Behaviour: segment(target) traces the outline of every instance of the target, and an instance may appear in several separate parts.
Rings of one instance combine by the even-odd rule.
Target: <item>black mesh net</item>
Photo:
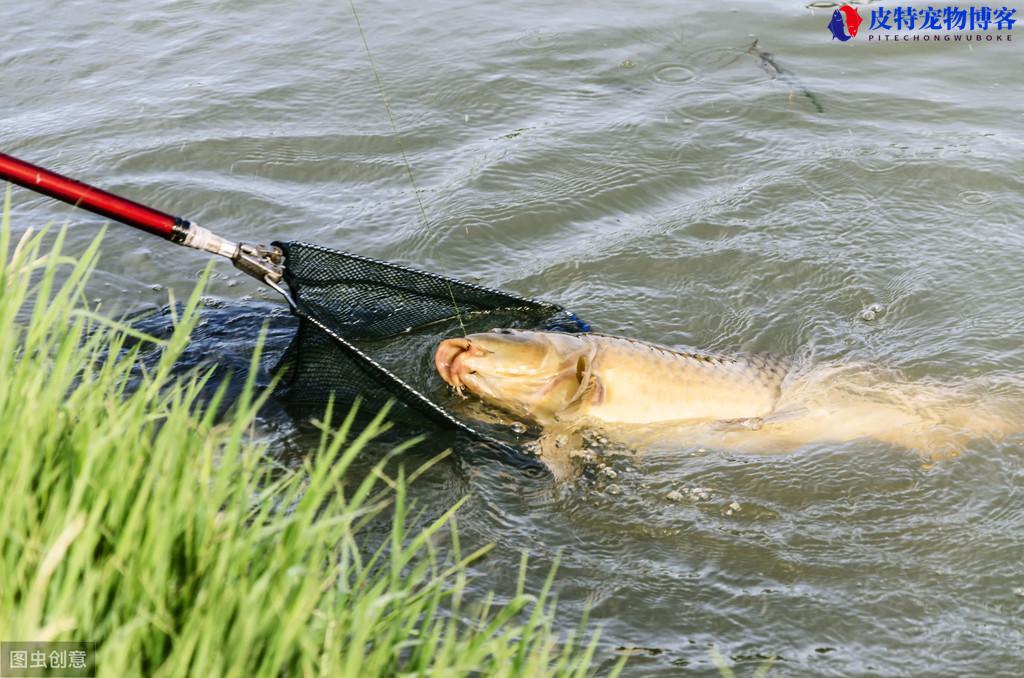
[[[278,394],[291,405],[321,411],[331,397],[340,405],[360,399],[363,412],[375,413],[386,403],[392,401],[391,419],[415,426],[439,427],[462,432],[491,443],[503,444],[453,413],[447,405],[452,399],[433,367],[433,353],[443,338],[501,327],[538,328],[575,332],[588,329],[579,319],[558,306],[415,269],[304,243],[276,243],[285,252],[285,277],[301,324],[280,365],[285,375]]]

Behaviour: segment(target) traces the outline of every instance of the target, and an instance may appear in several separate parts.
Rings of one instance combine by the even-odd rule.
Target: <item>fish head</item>
[[[435,365],[442,379],[462,396],[465,390],[492,404],[543,424],[557,420],[559,415],[578,401],[590,379],[594,347],[580,337],[566,333],[497,329],[492,331],[442,340],[435,354]]]

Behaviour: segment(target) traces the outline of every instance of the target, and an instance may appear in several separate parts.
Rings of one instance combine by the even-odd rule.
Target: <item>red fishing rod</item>
[[[283,275],[283,252],[275,247],[232,242],[186,219],[166,213],[0,152],[0,178],[72,205],[115,220],[178,244],[229,258],[238,269],[264,282],[289,297],[279,285]]]

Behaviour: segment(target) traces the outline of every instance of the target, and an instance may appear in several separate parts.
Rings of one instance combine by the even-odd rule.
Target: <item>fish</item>
[[[843,5],[839,9],[845,16],[847,29],[851,37],[856,37],[860,26],[863,20],[859,14],[858,9],[847,5]]]
[[[641,444],[700,445],[762,453],[782,452],[821,442],[844,442],[866,438],[915,450],[935,460],[957,455],[968,441],[980,437],[1001,438],[1024,430],[1020,400],[999,399],[989,384],[949,384],[906,381],[898,372],[863,363],[809,365],[775,354],[725,354],[680,350],[631,338],[593,333],[500,329],[441,340],[433,357],[438,376],[464,398],[471,396],[517,418],[534,423],[542,429],[541,441],[556,440],[560,451],[547,450],[548,455],[566,456],[567,438],[570,457],[582,430],[598,430],[634,447]]]
[[[435,365],[442,379],[462,395],[466,389],[484,400],[542,425],[587,418],[612,424],[644,424],[681,420],[734,420],[764,417],[773,410],[789,367],[788,361],[768,354],[730,357],[707,353],[684,353],[660,345],[610,335],[500,329],[442,341],[435,354]]]
[[[837,39],[843,42],[845,42],[851,39],[852,35],[847,35],[843,20],[843,15],[838,9],[833,12],[832,17],[827,27],[828,27],[832,34],[834,40]]]

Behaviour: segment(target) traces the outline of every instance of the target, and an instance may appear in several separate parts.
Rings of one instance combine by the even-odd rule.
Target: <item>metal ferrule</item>
[[[187,234],[182,244],[189,247],[234,259],[239,246],[235,243],[224,238],[195,223],[191,223]]]
[[[181,244],[195,249],[220,255],[230,259],[238,269],[258,279],[275,287],[283,279],[283,252],[275,247],[245,243],[236,243],[220,236],[192,222]]]

